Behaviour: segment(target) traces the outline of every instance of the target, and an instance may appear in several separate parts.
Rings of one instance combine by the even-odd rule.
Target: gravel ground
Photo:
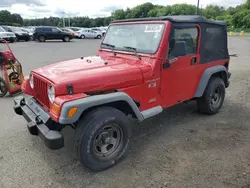
[[[0,188],[30,188],[51,187],[108,188],[112,187],[123,188],[128,187],[153,188],[168,187],[175,188],[179,187],[202,188],[250,188],[250,127],[249,123],[250,105],[250,69],[249,60],[250,38],[244,37],[231,37],[229,41],[230,53],[237,53],[239,57],[231,59],[230,69],[232,73],[231,85],[228,90],[224,105],[219,114],[212,116],[206,116],[196,113],[196,107],[194,103],[180,105],[166,110],[156,117],[146,121],[142,124],[134,126],[134,134],[128,154],[120,163],[112,168],[102,172],[94,173],[87,170],[80,165],[72,151],[72,137],[73,131],[69,128],[64,129],[63,133],[66,139],[66,147],[60,150],[52,151],[46,148],[39,138],[30,135],[27,130],[25,122],[22,117],[15,115],[12,109],[13,104],[11,96],[0,99],[0,127]],[[58,61],[89,55],[94,55],[101,40],[76,40],[70,43],[56,42],[39,43],[33,42],[22,42],[10,45],[15,54],[22,63],[26,75],[34,68]]]

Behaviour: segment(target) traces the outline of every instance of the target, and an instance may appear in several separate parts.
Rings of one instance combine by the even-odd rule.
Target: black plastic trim
[[[14,98],[14,111],[19,115],[21,115],[26,119],[27,123],[27,127],[30,133],[30,134],[39,136],[44,142],[47,147],[52,150],[60,149],[60,148],[64,147],[64,139],[62,135],[59,131],[51,130],[47,127],[44,123],[28,106],[25,102],[25,100],[22,96],[22,98],[18,97],[19,98]],[[21,103],[22,101],[22,106],[20,105]]]

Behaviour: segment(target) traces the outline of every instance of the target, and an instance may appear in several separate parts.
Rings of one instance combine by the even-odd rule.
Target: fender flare
[[[211,67],[206,69],[203,74],[201,78],[195,93],[194,97],[201,97],[203,94],[212,75],[219,72],[225,72],[227,81],[228,81],[228,76],[227,72],[228,72],[225,66],[219,65],[217,66]]]
[[[89,108],[102,105],[113,102],[120,101],[125,101],[132,109],[136,116],[139,121],[141,121],[144,119],[143,115],[140,111],[136,104],[130,96],[123,92],[116,92],[114,93],[91,96],[85,98],[79,99],[73,101],[67,102],[63,104],[59,120],[59,123],[64,124],[72,124],[78,121],[81,116],[83,112]],[[73,107],[78,107],[78,109],[75,115],[71,118],[67,118],[68,110]]]

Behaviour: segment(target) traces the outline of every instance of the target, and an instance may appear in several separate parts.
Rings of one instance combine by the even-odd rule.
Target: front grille
[[[38,78],[34,75],[34,85],[35,97],[41,105],[46,106],[48,109],[50,105],[48,97],[48,83],[47,83],[42,80]]]

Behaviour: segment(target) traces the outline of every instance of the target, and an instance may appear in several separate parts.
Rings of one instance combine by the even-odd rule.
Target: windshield
[[[157,51],[162,37],[164,26],[164,24],[155,23],[145,24],[132,24],[112,25],[110,26],[104,38],[102,48],[111,48],[108,46],[104,44],[109,44],[115,46],[114,49],[118,50],[129,51],[131,51],[124,47],[130,47],[135,48],[137,52],[153,54]]]
[[[6,32],[1,26],[0,28],[0,32]]]

